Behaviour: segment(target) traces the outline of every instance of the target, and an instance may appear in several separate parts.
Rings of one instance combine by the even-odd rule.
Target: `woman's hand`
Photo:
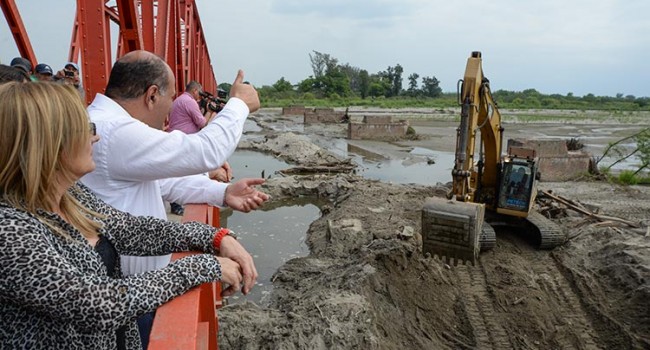
[[[238,263],[242,277],[242,292],[244,295],[248,294],[255,284],[258,274],[252,257],[236,239],[230,236],[226,235],[222,240],[219,254],[220,256],[229,258]]]
[[[220,280],[224,283],[228,284],[228,288],[222,291],[222,296],[228,296],[233,295],[236,291],[240,290],[243,278],[240,265],[232,259],[225,257],[217,257],[218,260],[221,266],[222,279]]]

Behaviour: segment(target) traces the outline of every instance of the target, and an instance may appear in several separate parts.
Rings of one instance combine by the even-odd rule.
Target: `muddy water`
[[[228,303],[237,303],[247,300],[260,304],[265,304],[265,296],[269,294],[272,289],[271,279],[276,270],[288,260],[297,257],[309,255],[309,250],[305,243],[305,235],[310,224],[320,216],[320,210],[317,203],[310,199],[298,198],[296,200],[275,205],[274,208],[266,208],[248,213],[234,212],[228,209],[222,210],[220,219],[222,226],[227,226],[238,234],[241,242],[253,257],[259,274],[258,282],[249,295],[245,296],[238,294],[229,298]],[[290,168],[290,165],[269,155],[251,151],[238,150],[229,160],[236,180],[241,178],[262,177],[267,178],[277,176],[276,172],[280,170]]]
[[[320,216],[319,204],[312,199],[299,198],[293,201],[249,213],[234,212],[230,210],[222,210],[221,224],[230,228],[239,234],[241,242],[254,258],[259,275],[256,286],[248,296],[238,294],[229,298],[228,302],[232,304],[248,300],[264,305],[266,296],[272,291],[271,279],[276,270],[288,260],[297,257],[309,255],[309,250],[305,243],[305,236],[310,224]],[[406,159],[399,160],[386,158],[365,150],[361,147],[347,144],[344,139],[339,146],[346,148],[344,153],[340,148],[337,152],[353,159],[359,166],[358,173],[364,177],[387,182],[429,184],[433,181],[448,181],[454,154],[435,152],[419,147],[406,152]],[[251,151],[239,150],[228,160],[235,174],[235,180],[247,177],[268,177],[280,176],[275,172],[292,166],[269,155]]]
[[[266,178],[277,176],[276,172],[280,170],[289,168],[292,166],[270,155],[263,154],[258,152],[243,150],[238,150],[227,160],[233,170],[234,181],[244,178],[257,178],[261,177]]]
[[[447,152],[437,152],[422,148],[415,148],[405,154],[405,158],[401,159],[375,159],[365,156],[368,152],[357,146],[348,145],[348,157],[352,158],[360,167],[358,174],[366,178],[379,180],[391,183],[407,184],[411,183],[427,185],[432,185],[437,183],[450,181],[454,158],[454,154]]]
[[[221,224],[228,227],[239,234],[239,240],[253,257],[259,276],[256,285],[248,296],[237,294],[229,298],[229,303],[238,303],[244,300],[249,300],[261,305],[265,305],[265,298],[272,289],[271,279],[276,270],[290,259],[309,255],[309,250],[305,242],[305,236],[310,224],[320,216],[320,210],[318,206],[305,200],[285,203],[284,206],[267,211],[259,210],[249,213],[234,212],[230,210],[222,210]]]

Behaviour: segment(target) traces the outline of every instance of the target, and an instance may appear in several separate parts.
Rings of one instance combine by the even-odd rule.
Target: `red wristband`
[[[220,228],[222,229],[218,230],[213,239],[213,247],[218,251],[220,251],[220,248],[221,242],[223,238],[224,237],[230,233],[230,230],[226,228]]]

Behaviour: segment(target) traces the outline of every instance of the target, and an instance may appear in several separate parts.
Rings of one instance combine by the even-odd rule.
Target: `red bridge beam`
[[[120,26],[117,54],[118,58],[133,50],[144,49],[155,53],[164,59],[172,69],[176,77],[178,94],[183,92],[186,84],[191,80],[199,81],[206,91],[216,92],[217,84],[210,62],[210,58],[198,11],[193,0],[118,0],[116,8],[107,6],[107,0],[77,0],[77,13],[73,27],[69,58],[70,61],[77,62],[80,55],[83,69],[83,82],[87,102],[90,103],[96,93],[103,92],[108,81],[112,59],[110,28],[111,20]]]
[[[29,60],[34,68],[38,63],[34,53],[28,36],[14,0],[0,0],[0,7],[1,7],[17,46],[20,56]]]
[[[168,302],[157,309],[150,337],[148,350],[194,349],[217,350],[218,321],[216,310],[222,306],[221,291],[221,284],[212,282],[203,284]],[[219,228],[219,208],[198,204],[190,204],[185,206],[185,213],[182,222],[195,221],[209,224]],[[173,253],[172,261],[194,253]]]
[[[208,48],[195,0],[117,0],[117,5],[112,7],[107,6],[108,0],[77,0],[77,8],[72,30],[68,60],[72,62],[81,62],[82,78],[87,103],[91,102],[96,93],[104,93],[114,56],[111,47],[111,22],[117,23],[121,29],[115,56],[118,58],[130,51],[144,49],[159,55],[167,62],[174,72],[177,82],[177,91],[181,94],[189,80],[195,80],[201,83],[206,91],[216,93],[217,83],[212,67]],[[22,57],[29,59],[35,67],[37,61],[14,0],[0,0],[1,6]]]

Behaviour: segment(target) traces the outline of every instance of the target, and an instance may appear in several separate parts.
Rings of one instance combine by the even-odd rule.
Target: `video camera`
[[[213,94],[203,91],[199,93],[201,98],[200,104],[201,108],[205,109],[206,108],[212,111],[217,112],[221,111],[223,104],[227,103],[227,92],[222,89],[218,89],[216,98]]]

